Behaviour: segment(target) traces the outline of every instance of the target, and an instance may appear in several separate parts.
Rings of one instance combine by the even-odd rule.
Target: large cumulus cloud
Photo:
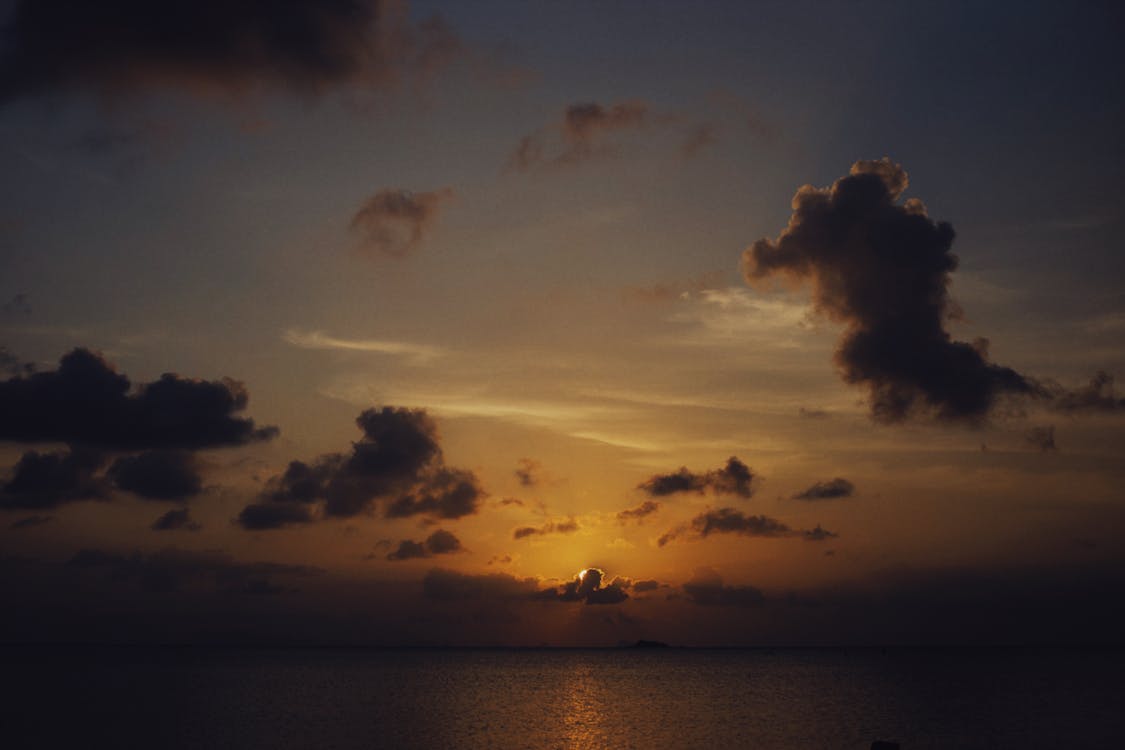
[[[194,449],[236,445],[270,439],[278,433],[275,427],[258,428],[252,419],[236,416],[248,406],[249,393],[241,382],[227,378],[216,381],[196,380],[165,372],[157,381],[134,385],[97,353],[79,347],[62,357],[56,370],[32,373],[0,381],[0,440],[25,443],[69,443],[107,450]]]
[[[1023,396],[1037,392],[1037,385],[1023,374],[989,361],[986,341],[966,342],[953,340],[945,325],[955,311],[948,292],[950,276],[959,263],[951,249],[955,234],[950,223],[932,221],[920,199],[898,200],[908,185],[908,174],[887,158],[875,161],[857,161],[848,174],[824,190],[807,185],[797,190],[789,223],[776,240],[760,239],[744,252],[742,268],[751,285],[778,274],[811,281],[816,311],[846,325],[835,357],[845,381],[868,387],[873,417],[883,422],[898,422],[918,413],[931,413],[942,419],[979,423],[1008,395]]]
[[[476,513],[484,494],[474,472],[445,465],[435,424],[424,410],[383,407],[364,410],[355,421],[364,436],[352,445],[350,453],[332,453],[321,455],[310,462],[292,461],[283,473],[270,479],[255,503],[246,506],[236,520],[243,528],[259,530],[312,522],[319,517],[347,518],[372,512],[382,502],[385,516],[395,518],[422,516],[431,519],[455,519]]]

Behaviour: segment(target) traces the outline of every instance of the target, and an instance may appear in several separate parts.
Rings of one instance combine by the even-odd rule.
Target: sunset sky
[[[394,644],[613,645],[642,638],[697,645],[1120,640],[1125,610],[1116,599],[1125,578],[1125,393],[1112,380],[1125,375],[1125,54],[1125,13],[1114,3],[523,2],[8,0],[0,51],[0,551],[0,640],[261,641]]]

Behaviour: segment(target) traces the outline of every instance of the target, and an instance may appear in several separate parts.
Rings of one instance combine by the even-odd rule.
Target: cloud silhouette
[[[718,573],[708,568],[702,568],[697,570],[692,580],[683,584],[682,588],[688,599],[697,605],[708,606],[759,607],[766,603],[762,591],[752,586],[726,586]]]
[[[981,423],[1003,397],[1035,395],[1037,384],[1014,370],[988,361],[986,340],[969,343],[953,340],[944,325],[956,313],[947,289],[959,259],[951,252],[954,234],[951,224],[931,221],[922,202],[914,197],[898,204],[909,178],[901,166],[885,159],[858,162],[829,188],[800,187],[793,199],[793,213],[786,229],[775,240],[760,239],[743,253],[743,272],[752,285],[779,274],[812,281],[814,306],[818,312],[846,326],[835,357],[845,382],[868,386],[872,417],[882,422],[899,422],[919,413],[931,413],[944,420]]]
[[[528,526],[516,528],[513,532],[513,539],[517,540],[535,536],[540,536],[550,534],[568,534],[577,531],[580,527],[576,520],[572,518],[566,521],[558,522],[548,522],[538,527],[532,526]]]
[[[471,471],[446,466],[442,457],[436,425],[424,410],[383,407],[365,410],[355,419],[364,436],[353,444],[350,454],[336,453],[325,454],[309,462],[291,461],[285,472],[268,480],[256,503],[246,506],[235,521],[247,529],[260,530],[307,523],[323,518],[347,518],[373,512],[377,504],[383,502],[386,517],[399,518],[421,515],[432,519],[455,519],[476,513],[485,494]]]
[[[639,489],[652,496],[666,496],[671,494],[693,492],[701,494],[708,489],[720,494],[730,494],[749,499],[753,494],[752,482],[755,476],[750,468],[736,457],[732,456],[724,467],[703,473],[695,473],[683,466],[676,473],[656,475],[638,485]]]
[[[25,452],[13,469],[12,476],[0,489],[0,509],[48,509],[70,502],[93,499],[109,499],[109,488],[104,479],[96,475],[105,462],[104,456],[98,452],[84,449],[42,453],[31,451]]]
[[[117,488],[131,492],[147,499],[160,500],[184,500],[200,493],[203,489],[197,458],[189,451],[148,451],[134,456],[128,456],[117,459],[107,473]]]
[[[234,2],[215,0],[167,0],[158,4],[140,0],[19,0],[6,23],[4,44],[0,49],[0,103],[24,97],[73,90],[91,91],[109,98],[156,89],[174,89],[194,94],[242,95],[259,89],[282,90],[310,96],[343,85],[368,88],[391,86],[407,77],[424,78],[448,63],[460,49],[460,41],[438,16],[417,25],[410,22],[405,2],[390,0],[253,0]]]
[[[792,499],[807,500],[813,501],[817,500],[834,499],[849,497],[854,493],[855,487],[853,483],[846,479],[838,477],[830,480],[817,482],[805,490],[792,496]]]
[[[530,488],[538,486],[542,480],[542,466],[540,462],[530,458],[520,458],[517,463],[517,467],[514,473],[521,486],[526,488]]]
[[[702,539],[714,534],[734,534],[744,536],[775,538],[802,536],[811,541],[837,536],[819,527],[810,531],[795,530],[778,520],[764,515],[747,515],[734,508],[724,507],[716,509],[710,509],[694,517],[690,523],[678,526],[665,533],[656,541],[661,548],[672,541],[683,538]]]
[[[416,542],[409,540],[401,541],[398,548],[386,556],[387,560],[396,561],[411,559],[428,558],[436,555],[449,554],[463,551],[463,547],[459,539],[450,532],[438,529],[422,542]]]
[[[607,139],[611,134],[640,129],[654,121],[649,105],[641,100],[629,100],[606,106],[595,102],[582,102],[569,105],[559,121],[524,137],[509,158],[508,170],[525,171],[546,165],[573,165],[614,152],[614,144]]]
[[[1057,446],[1055,440],[1055,430],[1054,425],[1049,425],[1045,426],[1036,426],[1029,429],[1025,435],[1025,442],[1029,445],[1043,452],[1057,451]]]
[[[250,396],[242,383],[228,378],[217,381],[192,380],[168,373],[152,383],[133,385],[98,354],[79,347],[62,357],[56,370],[32,373],[0,381],[0,440],[28,443],[61,442],[108,450],[193,449],[238,445],[270,439],[279,434],[276,427],[257,428],[252,419],[234,416],[246,408]]]
[[[365,201],[352,217],[349,227],[360,239],[361,249],[368,253],[395,258],[401,258],[417,250],[422,244],[427,233],[436,221],[442,204],[452,199],[454,193],[449,187],[433,191],[415,192],[397,189],[380,190]]]
[[[180,530],[195,531],[201,530],[202,526],[191,519],[189,510],[188,508],[169,511],[155,520],[151,527],[153,530],[160,531]]]
[[[583,601],[587,604],[601,605],[621,603],[629,598],[624,581],[616,579],[603,587],[605,572],[597,568],[587,568],[562,586],[544,589],[538,592],[535,598],[567,602]]]
[[[634,521],[641,522],[645,518],[658,511],[660,507],[660,503],[650,500],[646,500],[639,505],[619,512],[616,515],[618,522],[624,524]]]

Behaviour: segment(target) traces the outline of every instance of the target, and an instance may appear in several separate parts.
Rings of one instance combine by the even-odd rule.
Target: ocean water
[[[898,741],[902,748],[1125,748],[1125,652],[1114,650],[1012,649],[490,650],[267,649],[140,647],[53,648],[0,647],[3,686],[0,745],[7,748],[75,747],[152,748],[810,748],[868,748],[875,739]]]

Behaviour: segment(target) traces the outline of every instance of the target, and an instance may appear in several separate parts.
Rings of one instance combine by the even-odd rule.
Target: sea
[[[467,748],[864,748],[878,740],[897,743],[904,750],[928,748],[1125,748],[1125,651],[1114,649],[1013,648],[603,649],[422,649],[85,646],[1,646],[0,747],[11,748]]]

